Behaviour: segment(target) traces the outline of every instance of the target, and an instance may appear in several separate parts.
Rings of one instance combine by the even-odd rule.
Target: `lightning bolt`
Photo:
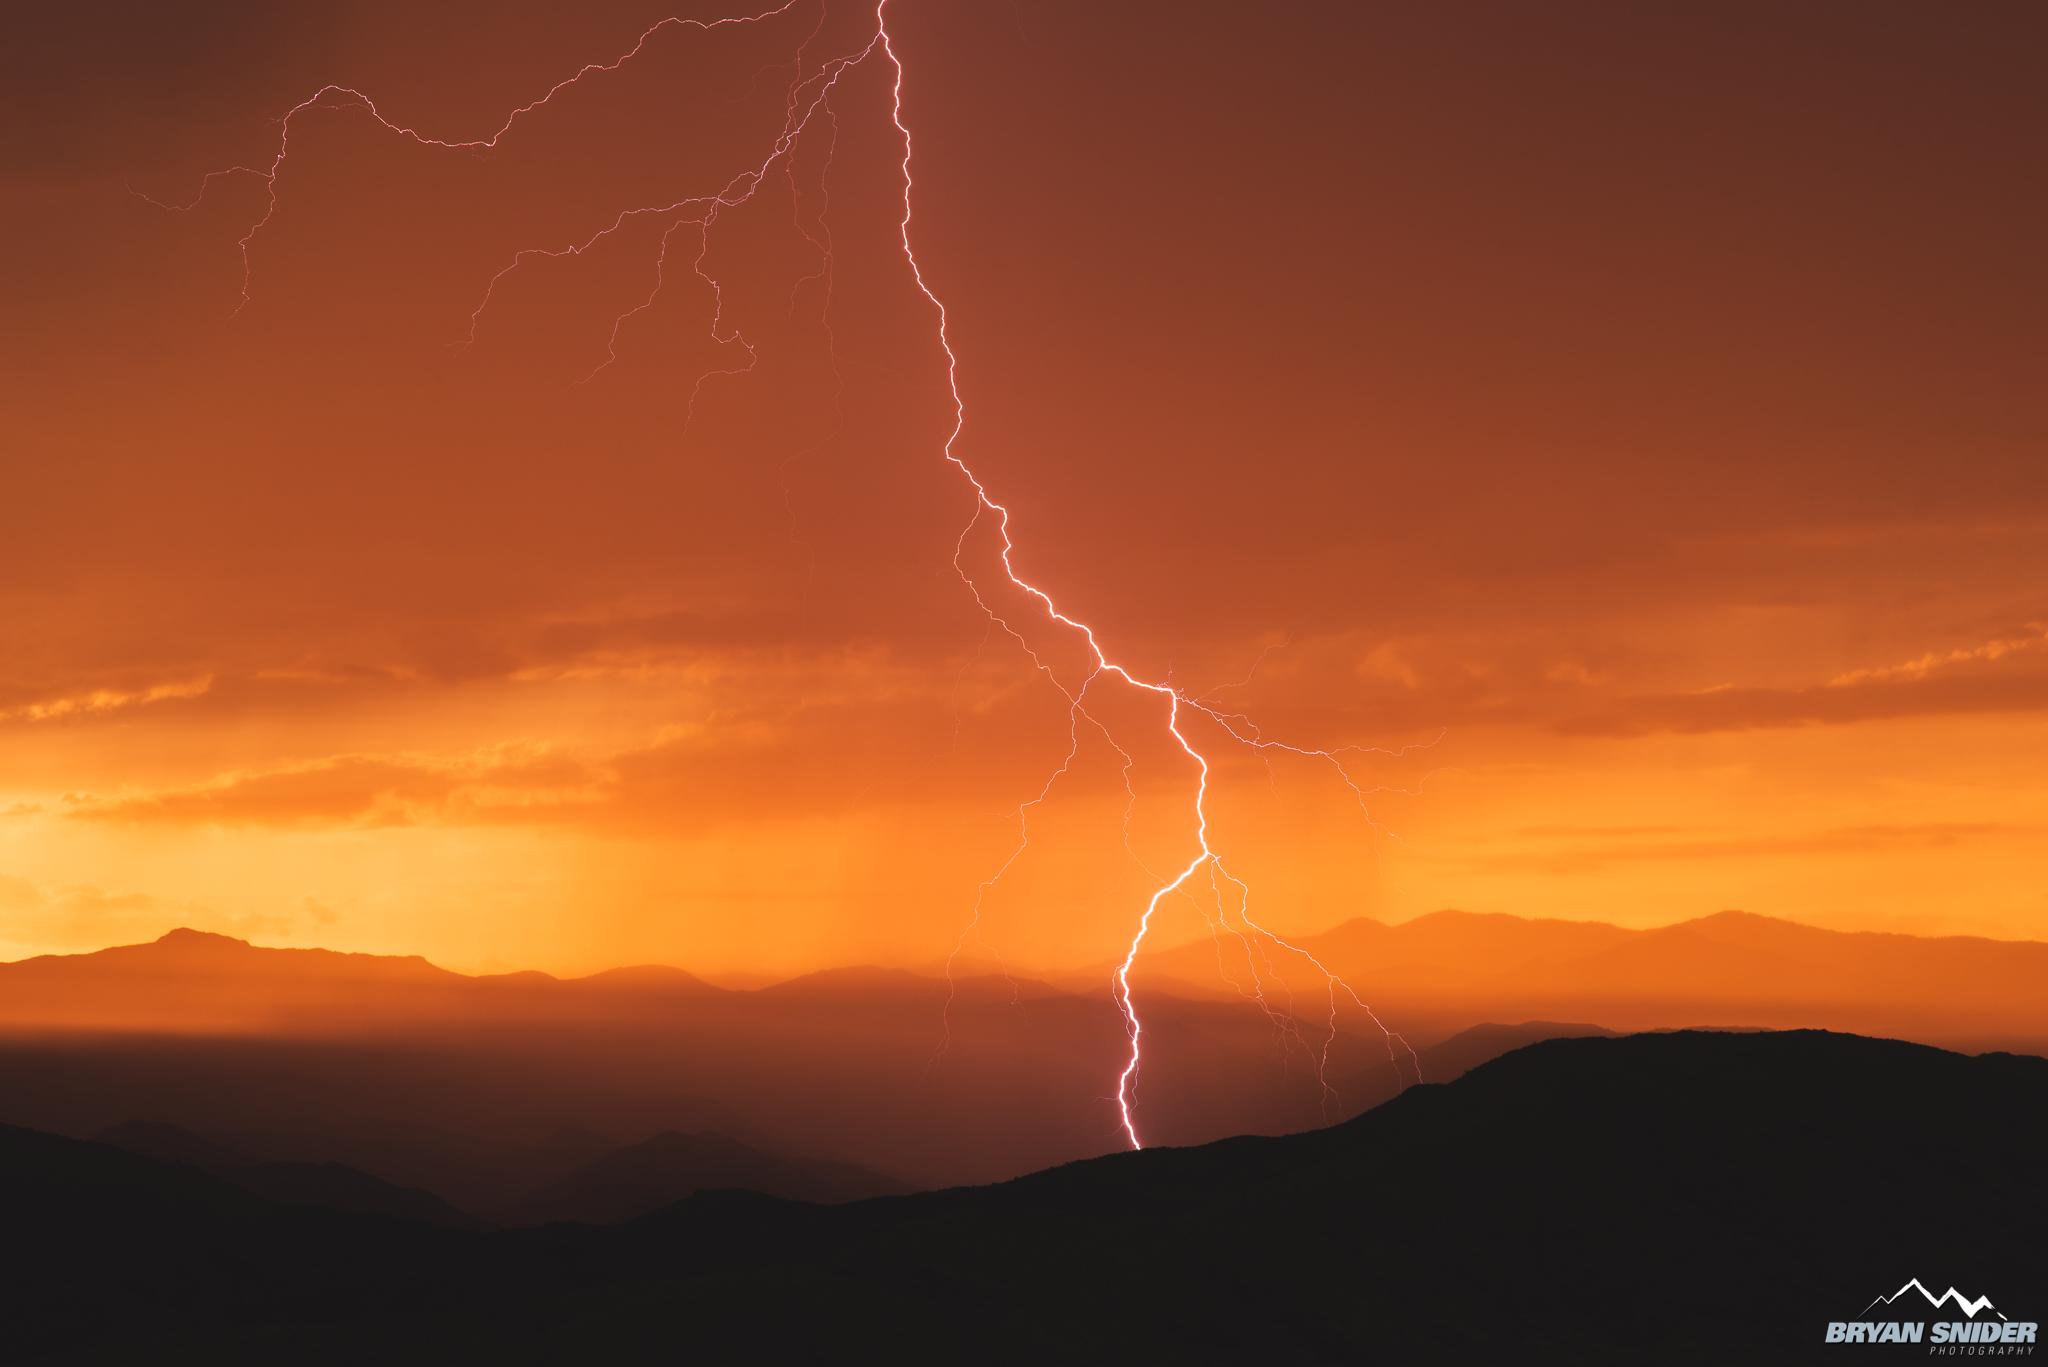
[[[1162,729],[1193,771],[1188,813],[1193,847],[1185,862],[1159,875],[1111,976],[1111,993],[1129,1045],[1115,1084],[1120,1132],[1133,1150],[1143,1146],[1134,1105],[1146,1031],[1130,978],[1163,905],[1206,874],[1217,911],[1211,924],[1241,940],[1252,979],[1248,992],[1275,1022],[1293,1030],[1293,1011],[1282,1012],[1266,997],[1264,979],[1272,972],[1269,946],[1320,973],[1329,997],[1325,1034],[1315,1057],[1326,1100],[1335,1097],[1326,1075],[1342,1002],[1354,1004],[1384,1036],[1397,1076],[1420,1080],[1419,1061],[1405,1039],[1387,1027],[1357,991],[1317,956],[1251,917],[1251,887],[1229,870],[1211,838],[1212,756],[1196,729],[1206,723],[1222,742],[1270,760],[1277,753],[1330,766],[1376,833],[1369,798],[1387,789],[1362,785],[1346,759],[1377,751],[1355,746],[1324,748],[1271,739],[1242,713],[1225,711],[1211,693],[1192,696],[1170,681],[1146,677],[1112,656],[1091,624],[1065,611],[1049,590],[1018,569],[1010,506],[1000,501],[959,451],[968,415],[946,304],[930,282],[914,242],[913,136],[903,107],[906,72],[889,27],[890,0],[876,0],[870,37],[862,45],[807,67],[808,52],[824,30],[829,0],[821,0],[816,21],[794,53],[781,128],[758,161],[713,190],[620,210],[608,223],[578,240],[522,249],[487,282],[458,344],[473,342],[502,282],[533,260],[577,258],[642,223],[658,226],[649,292],[612,320],[603,356],[582,379],[587,383],[617,361],[625,329],[654,306],[670,280],[670,250],[679,234],[696,238],[690,271],[711,298],[711,340],[743,361],[696,377],[685,425],[707,378],[749,373],[759,354],[738,324],[727,322],[723,286],[705,264],[720,215],[749,202],[778,171],[791,190],[796,229],[819,254],[819,268],[791,286],[791,309],[805,285],[822,282],[827,336],[833,276],[832,241],[823,206],[806,222],[792,155],[821,114],[836,145],[839,124],[830,99],[844,77],[877,57],[886,67],[890,122],[901,145],[898,243],[911,280],[932,311],[950,405],[951,425],[939,453],[972,494],[972,510],[955,544],[953,567],[992,626],[1011,638],[1068,702],[1068,749],[1038,790],[1016,808],[1017,838],[1007,858],[979,885],[970,915],[947,966],[980,931],[986,899],[1030,846],[1030,819],[1076,762],[1084,726],[1100,733],[1120,757],[1127,796],[1123,840],[1130,851],[1133,755],[1086,706],[1089,691],[1105,681],[1155,705]],[[630,48],[608,62],[588,64],[510,112],[483,138],[442,138],[385,117],[372,97],[351,86],[327,84],[282,114],[275,153],[263,165],[237,165],[205,174],[191,199],[173,202],[134,192],[165,211],[188,212],[229,177],[255,177],[264,185],[263,207],[237,241],[242,267],[238,315],[252,300],[253,244],[277,216],[295,122],[313,113],[351,111],[366,115],[386,132],[428,148],[472,152],[493,151],[520,123],[587,79],[618,72],[667,30],[706,32],[767,23],[798,8],[799,0],[750,14],[709,20],[665,17],[643,30]],[[997,564],[1008,589],[1028,603],[1039,624],[1060,631],[1084,647],[1090,667],[1077,686],[1066,685],[1017,625],[999,611],[965,561],[968,540],[986,524],[994,531]],[[1234,925],[1221,888],[1235,890]]]
[[[940,454],[971,487],[976,505],[963,540],[984,515],[993,515],[999,540],[999,564],[1010,585],[1037,603],[1045,618],[1079,637],[1093,661],[1088,682],[1105,673],[1164,704],[1164,729],[1197,770],[1192,806],[1196,851],[1185,865],[1151,894],[1113,977],[1113,998],[1123,1018],[1130,1049],[1117,1079],[1116,1098],[1122,1130],[1132,1149],[1143,1147],[1133,1111],[1133,1087],[1142,1063],[1144,1026],[1132,993],[1130,976],[1163,899],[1180,891],[1197,873],[1210,866],[1234,883],[1211,844],[1208,802],[1212,772],[1210,757],[1191,740],[1183,725],[1187,712],[1207,716],[1237,742],[1260,750],[1275,749],[1326,762],[1334,768],[1371,820],[1366,795],[1337,752],[1265,740],[1254,727],[1239,728],[1234,718],[1164,682],[1141,677],[1109,656],[1091,625],[1064,612],[1048,590],[1021,574],[1015,564],[1010,508],[997,499],[956,449],[966,425],[966,406],[959,382],[959,358],[950,341],[948,308],[929,283],[913,244],[913,137],[903,115],[904,68],[886,25],[889,0],[879,0],[875,14],[881,49],[892,70],[891,118],[904,146],[900,164],[903,193],[899,240],[914,283],[936,315],[937,340],[943,353],[953,420]],[[1413,1049],[1381,1023],[1360,996],[1315,956],[1273,935],[1241,914],[1251,929],[1303,957],[1323,975],[1332,988],[1331,1032],[1335,1030],[1335,991],[1339,987],[1370,1016],[1387,1037],[1391,1059],[1397,1041],[1420,1073]],[[969,575],[960,570],[978,600],[983,597]],[[1072,762],[1071,749],[1054,778]]]

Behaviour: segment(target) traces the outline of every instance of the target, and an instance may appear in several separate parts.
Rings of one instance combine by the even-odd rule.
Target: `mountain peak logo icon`
[[[2014,1322],[1993,1306],[1987,1294],[1969,1298],[1951,1285],[1938,1296],[1915,1277],[1890,1294],[1877,1297],[1853,1320],[1827,1322],[1825,1343],[1849,1345],[1896,1344],[1927,1344],[1933,1354],[2033,1354],[2038,1339],[2039,1321]],[[1937,1313],[1950,1306],[1967,1318],[1943,1318]],[[1868,1318],[1880,1305],[1889,1308],[1885,1318]],[[1918,1292],[1917,1302],[1908,1294]]]
[[[2008,1318],[1992,1306],[1988,1296],[1980,1296],[1973,1299],[1963,1296],[1953,1285],[1938,1297],[1914,1277],[1890,1295],[1876,1297],[1861,1314],[1868,1314],[1871,1309],[1881,1304],[1890,1305],[1909,1291],[1917,1291],[1934,1309],[1952,1303],[1973,1321],[1980,1312],[1989,1308],[2001,1321]]]

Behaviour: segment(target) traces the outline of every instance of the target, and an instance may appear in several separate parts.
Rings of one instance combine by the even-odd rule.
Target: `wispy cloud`
[[[1849,671],[1814,685],[1786,688],[1723,686],[1687,693],[1627,696],[1600,710],[1567,719],[1555,728],[1564,735],[1628,738],[1662,732],[1691,733],[1844,724],[1921,716],[2033,711],[2048,708],[2048,671],[2035,663],[2048,641],[2048,627],[2030,622],[2025,632],[2006,634],[1973,646],[1930,652],[1898,664]]]
[[[170,700],[196,698],[210,692],[215,677],[208,673],[130,688],[100,687],[46,697],[0,709],[0,722],[36,722],[114,712]]]
[[[2038,649],[2048,644],[2048,624],[2029,623],[2026,633],[1998,637],[1976,646],[1926,653],[1915,659],[1891,666],[1859,669],[1839,674],[1827,682],[1829,687],[1851,687],[1869,682],[1899,679],[1923,679],[1941,670],[1969,663],[1995,661],[2013,653]]]
[[[505,816],[524,806],[549,807],[604,800],[599,773],[581,760],[540,746],[510,745],[456,755],[341,755],[279,768],[225,773],[203,784],[144,793],[74,799],[68,814],[79,819],[138,824],[246,826],[329,826],[374,827]]]

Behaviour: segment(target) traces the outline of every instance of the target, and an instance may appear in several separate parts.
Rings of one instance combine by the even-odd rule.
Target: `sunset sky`
[[[1655,925],[1732,907],[1833,927],[2048,939],[2048,212],[2039,6],[1898,3],[1114,5],[893,0],[923,269],[949,309],[968,421],[959,448],[1014,514],[1017,563],[1127,662],[1299,746],[1351,747],[1369,815],[1322,763],[1251,754],[1193,726],[1217,761],[1213,835],[1276,930],[1463,908]],[[660,33],[635,60],[526,116],[491,153],[418,147],[345,107],[301,113],[245,278],[237,242],[266,212],[264,182],[206,172],[270,162],[283,113],[331,80],[366,91],[388,119],[448,140],[479,139],[585,62],[610,62],[672,10],[656,5],[84,4],[26,12],[1,57],[1,304],[0,959],[135,941],[184,924],[276,943],[423,955],[455,968],[578,971],[651,960],[728,973],[943,960],[1068,742],[1067,705],[953,573],[972,495],[939,454],[950,421],[943,354],[896,240],[902,193],[886,63],[854,66],[756,197],[721,216],[702,252],[739,342],[717,342],[693,225],[671,235],[662,291],[643,313],[666,219],[491,282],[522,250],[581,242],[627,207],[710,193],[758,163],[784,121],[793,66],[860,49],[873,9],[804,2],[751,27]],[[986,902],[980,948],[1028,966],[1094,965],[1120,953],[1158,872],[1187,862],[1192,768],[1164,737],[1158,700],[1105,689],[1096,712],[1133,758],[1129,853],[1121,758],[1093,731],[1033,822],[1031,847]],[[1026,633],[1070,684],[1082,659],[1069,638]],[[988,587],[994,547],[984,521],[961,554]],[[1195,905],[1174,904],[1162,943],[1203,933]]]

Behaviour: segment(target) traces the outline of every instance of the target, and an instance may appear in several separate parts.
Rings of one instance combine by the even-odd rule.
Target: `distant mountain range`
[[[931,1042],[938,1000],[871,993],[852,1000],[858,1025],[836,1010],[761,1013],[762,999],[742,994],[753,1014],[662,1015],[649,1025],[539,1034],[521,1029],[457,1036],[428,1031],[412,1042],[168,1037],[122,1034],[15,1037],[0,1047],[0,1120],[97,1139],[141,1153],[191,1163],[250,1191],[332,1209],[409,1215],[445,1223],[621,1219],[705,1188],[740,1187],[798,1199],[834,1201],[955,1182],[964,1174],[1001,1177],[1119,1146],[1096,1112],[1115,1016],[1056,998],[1042,1015],[986,1004],[956,1017],[953,1055],[934,1066]],[[1188,1091],[1165,1095],[1145,1112],[1155,1136],[1205,1138],[1236,1129],[1302,1130],[1396,1094],[1403,1081],[1378,1038],[1344,1037],[1333,1051],[1326,1097],[1298,1044],[1282,1044],[1266,1019],[1223,1006],[1166,1001],[1154,1015],[1162,1049],[1156,1070]],[[1534,1022],[1475,1027],[1419,1051],[1424,1076],[1442,1080],[1535,1039],[1606,1033],[1597,1026]],[[453,1213],[407,1208],[426,1193]]]
[[[1565,1017],[1633,1029],[1680,1025],[1821,1026],[1966,1046],[2041,1049],[2048,1039],[2048,943],[1828,930],[1734,910],[1646,931],[1596,923],[1442,911],[1393,926],[1362,918],[1294,942],[1343,975],[1394,1019]],[[1217,992],[1219,954],[1226,970],[1249,982],[1250,962],[1244,944],[1227,935],[1150,954],[1141,960],[1139,982],[1162,990]],[[1258,961],[1261,972],[1301,994],[1321,994],[1323,980],[1300,958],[1270,947]]]
[[[341,953],[324,949],[262,948],[232,937],[176,928],[152,943],[117,947],[79,955],[48,955],[0,965],[0,1028],[143,1030],[207,1034],[356,1035],[439,1024],[462,1026],[545,1015],[565,1021],[641,1010],[650,999],[672,1001],[721,991],[678,968],[626,967],[568,981],[535,971],[471,977],[440,968],[419,957]]]
[[[573,1161],[589,1140],[551,1145],[554,1162],[539,1154],[538,1173],[557,1172],[521,1198],[481,1216],[457,1209],[430,1191],[398,1185],[342,1163],[257,1159],[231,1143],[164,1122],[132,1121],[92,1136],[97,1142],[135,1154],[196,1168],[239,1188],[281,1204],[400,1219],[449,1228],[532,1225],[554,1222],[615,1223],[643,1215],[703,1191],[742,1190],[769,1196],[827,1204],[909,1191],[903,1182],[848,1164],[802,1159],[766,1151],[719,1134],[666,1131],[626,1147],[609,1147],[584,1161]]]
[[[0,1194],[13,1270],[0,1361],[350,1364],[734,1361],[808,1364],[876,1345],[888,1360],[1030,1364],[1807,1362],[1824,1361],[1823,1328],[1911,1266],[2034,1320],[2048,1265],[2038,1233],[2048,1215],[2048,1062],[1819,1033],[1685,1033],[1551,1040],[1505,1054],[1448,1085],[1419,1086],[1351,1121],[1306,1134],[1108,1156],[996,1185],[823,1207],[727,1193],[705,1194],[625,1224],[484,1232],[276,1203],[191,1166],[17,1128],[0,1128]]]
[[[0,964],[0,1121],[88,1137],[141,1117],[219,1138],[266,1163],[345,1166],[397,1188],[429,1192],[459,1211],[496,1219],[575,1170],[663,1133],[714,1136],[779,1159],[844,1167],[921,1188],[992,1180],[1117,1149],[1123,1140],[1109,1086],[1126,1048],[1121,1019],[1099,979],[964,977],[956,984],[894,969],[838,968],[755,989],[722,988],[678,969],[644,966],[561,980],[539,972],[469,977],[411,958],[257,947],[227,937],[177,930],[150,944]],[[1297,942],[1346,974],[1418,1052],[1422,1079],[1441,1081],[1530,1040],[1610,1029],[1828,1027],[1968,1048],[2048,1049],[2048,945],[1838,933],[1733,912],[1648,932],[1597,924],[1441,913],[1392,927],[1360,920]],[[1136,981],[1149,1044],[1134,1095],[1145,1138],[1166,1145],[1312,1129],[1386,1100],[1416,1078],[1415,1063],[1344,1000],[1326,1057],[1330,994],[1305,962],[1274,949],[1260,965],[1277,1024],[1218,975],[1244,947],[1229,936],[1141,956]],[[757,1179],[751,1184],[806,1197],[830,1191]],[[655,1198],[690,1189],[653,1183]]]
[[[775,1197],[829,1204],[877,1196],[903,1194],[911,1189],[899,1180],[850,1164],[795,1159],[768,1152],[719,1134],[666,1131],[583,1165],[503,1212],[505,1224],[539,1224],[565,1220],[602,1224],[624,1221],[650,1212],[701,1191],[743,1190]]]
[[[2048,1043],[2048,943],[1834,931],[1733,911],[1645,931],[1598,923],[1441,911],[1395,925],[1360,918],[1292,942],[1334,969],[1425,1040],[1484,1019],[1592,1019],[1621,1028],[1697,1025],[1827,1026],[1963,1045],[2038,1048]],[[690,1012],[717,1000],[750,997],[788,1003],[899,999],[947,991],[935,979],[895,969],[847,967],[748,990],[723,989],[680,969],[645,965],[563,980],[537,971],[468,977],[413,958],[259,947],[225,936],[176,929],[153,943],[0,964],[0,1030],[95,1030],[350,1037],[435,1027],[457,1030],[541,1021],[580,1026]],[[1226,933],[1214,939],[1152,950],[1139,958],[1134,980],[1140,989],[1205,1000],[1236,1000],[1257,981],[1293,998],[1306,1019],[1325,1009],[1325,982],[1303,957],[1269,945],[1261,952]],[[950,989],[954,998],[1020,1000],[1107,995],[1108,969],[1093,975],[1052,974],[1049,981],[967,977]]]
[[[423,1189],[402,1187],[341,1163],[257,1160],[226,1144],[167,1123],[134,1121],[110,1128],[95,1137],[98,1142],[136,1154],[198,1168],[238,1188],[280,1203],[404,1219],[450,1228],[477,1228],[484,1224]]]

